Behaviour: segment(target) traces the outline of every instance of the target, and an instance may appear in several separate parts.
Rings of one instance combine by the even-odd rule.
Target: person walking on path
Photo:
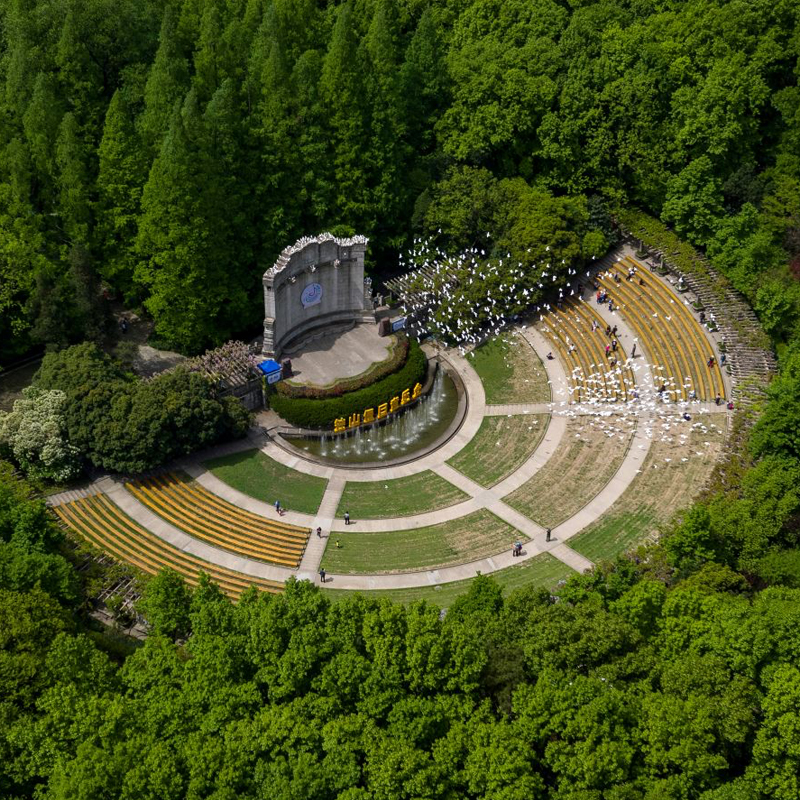
[[[318,538],[322,538],[322,531],[321,527],[317,527],[316,532],[316,534]]]
[[[349,512],[345,511],[344,516],[344,521],[345,525],[351,525]]]
[[[274,504],[276,512],[277,512],[279,516],[282,516],[283,514],[284,513],[279,500],[276,500]]]
[[[551,540],[551,530],[552,529],[548,528],[546,530],[546,542],[550,542]]]
[[[326,572],[324,568],[320,568],[319,572],[321,584],[326,582]]]
[[[722,400],[721,395],[717,392],[715,399],[715,405],[717,405],[718,406],[722,404]]]
[[[634,358],[636,353],[636,348],[637,346],[635,342],[634,342],[632,346],[631,353],[631,358]]]

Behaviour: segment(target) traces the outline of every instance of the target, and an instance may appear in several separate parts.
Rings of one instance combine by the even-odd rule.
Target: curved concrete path
[[[318,526],[327,532],[345,530],[344,522],[334,518],[346,482],[371,481],[399,478],[430,470],[468,494],[468,499],[452,506],[410,517],[356,521],[356,532],[401,531],[439,524],[486,508],[529,538],[521,558],[513,558],[509,549],[494,556],[467,563],[430,570],[386,574],[328,575],[331,588],[363,590],[420,587],[447,583],[501,570],[547,552],[579,572],[594,566],[565,543],[608,510],[628,487],[647,455],[651,441],[649,432],[660,409],[637,407],[636,402],[618,403],[595,401],[572,404],[568,379],[561,361],[545,359],[549,344],[537,327],[521,326],[516,332],[534,349],[544,366],[551,389],[551,403],[487,405],[483,385],[468,360],[452,351],[442,354],[460,374],[469,398],[466,416],[459,430],[443,447],[412,462],[385,468],[345,469],[314,463],[284,449],[261,431],[253,431],[247,439],[219,446],[203,453],[203,460],[256,447],[283,465],[329,481],[316,515],[288,511],[282,520],[313,530],[298,571],[271,565],[206,544],[171,525],[133,497],[121,483],[107,477],[94,484],[138,522],[174,546],[208,561],[253,576],[284,582],[289,576],[318,581],[317,574],[328,538],[318,538],[313,533]],[[544,529],[509,506],[501,499],[520,487],[544,466],[562,441],[569,417],[588,415],[607,416],[634,413],[637,421],[621,466],[603,489],[573,516],[552,530],[552,542],[546,542]],[[484,488],[445,463],[470,442],[486,416],[519,414],[550,414],[547,431],[534,452],[517,470],[491,488]],[[176,464],[205,488],[239,507],[268,518],[275,517],[274,508],[229,486],[203,467],[196,455]],[[618,337],[628,353],[636,336],[621,317],[604,306],[595,309],[605,320],[618,326]],[[640,353],[632,363],[641,390],[652,392],[652,374],[639,342]],[[713,404],[691,403],[691,413],[726,412]],[[673,415],[683,407],[665,403],[664,412]],[[52,497],[50,503],[67,502],[68,498]]]

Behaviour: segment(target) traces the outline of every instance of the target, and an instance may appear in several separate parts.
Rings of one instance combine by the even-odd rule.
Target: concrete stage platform
[[[311,341],[290,356],[294,373],[291,382],[307,385],[326,386],[338,380],[355,376],[365,371],[374,363],[383,361],[389,357],[391,345],[395,336],[379,337],[377,324],[363,324],[346,331],[322,336]]]

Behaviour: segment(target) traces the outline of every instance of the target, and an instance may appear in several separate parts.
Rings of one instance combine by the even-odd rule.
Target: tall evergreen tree
[[[320,88],[330,129],[331,156],[333,168],[335,212],[338,218],[325,221],[361,228],[370,215],[367,172],[364,161],[368,140],[363,78],[362,71],[355,56],[358,46],[351,3],[347,2],[338,7],[336,22],[323,65]]]
[[[155,320],[157,333],[177,347],[199,349],[206,339],[211,316],[205,286],[196,271],[202,256],[202,247],[195,176],[195,154],[187,137],[180,105],[176,103],[167,135],[163,139],[159,153],[152,166],[143,193],[136,248],[139,258],[134,277],[149,296],[146,305]],[[218,291],[218,286],[209,286],[208,294]]]
[[[25,143],[18,138],[12,140],[1,153],[0,170],[3,180],[0,184],[0,356],[21,354],[31,343],[30,336],[31,318],[29,301],[35,286],[37,273],[47,266],[47,259],[44,254],[45,241],[41,229],[41,219],[31,206],[32,179],[30,161]]]
[[[397,218],[406,201],[407,191],[403,168],[408,149],[405,141],[406,119],[398,80],[400,55],[397,42],[396,13],[393,0],[379,0],[367,33],[360,50],[361,58],[367,65],[365,83],[370,115],[369,142],[365,157],[370,169],[368,180],[371,192],[370,205],[374,217],[369,226],[372,231],[380,232],[379,238],[383,244],[388,244],[389,231],[394,228],[392,220]],[[401,232],[399,240],[390,244],[400,245],[404,236]]]
[[[134,259],[133,250],[141,204],[141,195],[146,176],[146,155],[134,124],[133,115],[122,91],[118,89],[109,105],[99,152],[97,227],[97,241],[103,276],[113,285],[119,288],[127,298],[132,300]]]
[[[295,152],[298,160],[296,196],[300,214],[300,231],[318,230],[331,220],[333,225],[337,221],[335,200],[336,192],[334,169],[330,153],[330,124],[320,90],[320,83],[324,63],[321,53],[316,50],[307,50],[298,60],[293,68],[291,81],[296,111],[291,133],[295,139]]]
[[[159,36],[159,46],[152,66],[150,70],[144,92],[145,108],[140,120],[142,138],[151,151],[158,152],[161,141],[168,129],[175,102],[182,98],[187,90],[189,78],[187,65],[176,30],[173,7],[169,4],[165,9]]]
[[[58,170],[57,180],[59,196],[58,206],[64,234],[72,244],[87,245],[89,238],[91,221],[89,177],[85,147],[80,135],[77,120],[72,112],[68,112],[61,121],[56,147],[56,159]]]
[[[442,49],[431,8],[426,6],[420,18],[405,54],[400,76],[401,91],[406,105],[406,122],[409,141],[413,143],[417,152],[426,155],[432,152],[435,144],[435,127],[439,114],[446,104],[447,94],[446,68],[443,59]]]
[[[157,333],[174,346],[186,352],[197,352],[221,337],[228,338],[256,318],[257,298],[248,293],[257,283],[249,249],[249,236],[242,224],[243,195],[236,179],[234,117],[236,110],[227,82],[212,100],[204,119],[193,91],[188,94],[182,109],[176,104],[170,128],[144,188],[137,246],[139,257],[135,278],[150,293],[145,305],[154,317]]]
[[[280,42],[275,41],[270,48],[269,55],[261,70],[261,84],[262,96],[258,106],[256,135],[258,140],[261,168],[258,173],[257,193],[263,239],[267,251],[277,252],[282,246],[279,242],[287,242],[298,231],[298,211],[296,187],[292,186],[298,169],[296,134],[296,107],[292,100],[289,76]],[[264,45],[263,36],[255,43],[258,49]],[[255,56],[259,57],[256,49]]]
[[[51,193],[54,182],[53,177],[55,173],[55,146],[62,117],[61,106],[55,95],[49,76],[40,71],[35,80],[33,94],[22,119],[22,123],[31,158],[32,165],[39,185],[42,203],[51,201]]]
[[[192,82],[201,103],[206,104],[224,79],[226,70],[225,57],[225,43],[223,39],[223,27],[220,10],[216,0],[206,0],[201,19],[199,38],[194,57],[194,74]]]

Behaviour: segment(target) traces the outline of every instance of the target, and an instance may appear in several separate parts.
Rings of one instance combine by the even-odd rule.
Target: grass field
[[[255,449],[244,451],[205,462],[203,466],[208,469],[217,477],[234,488],[252,497],[273,504],[277,499],[288,510],[311,514],[315,514],[319,508],[327,483],[325,479],[307,475],[284,466],[270,458],[260,451]]]
[[[525,586],[531,586],[552,589],[562,580],[566,580],[576,573],[560,561],[547,553],[543,553],[530,559],[520,566],[513,566],[490,575],[500,585],[506,595],[515,589]],[[443,608],[449,607],[457,597],[467,592],[473,579],[459,581],[433,586],[407,589],[366,591],[361,593],[369,596],[386,597],[395,602],[410,603],[423,599]],[[335,601],[354,595],[355,591],[324,589],[325,596]]]
[[[477,433],[465,448],[448,461],[450,465],[484,487],[491,487],[512,473],[529,458],[536,449],[544,436],[550,419],[550,415],[515,415],[510,417],[503,416],[485,417]]]
[[[426,471],[408,477],[369,482],[346,482],[336,515],[341,517],[345,511],[349,512],[352,519],[379,519],[414,515],[450,506],[468,499],[468,495],[438,475],[430,471]]]
[[[688,505],[704,483],[719,455],[723,437],[721,431],[709,427],[704,431],[696,428],[684,443],[677,436],[674,442],[653,442],[640,472],[609,511],[568,542],[571,547],[595,562],[605,559],[611,559],[635,547],[656,534],[660,526],[667,522],[675,512]]]
[[[480,377],[484,387],[487,404],[550,402],[551,397],[550,389],[545,369],[530,345],[521,335],[508,333],[492,338],[469,354],[468,359]]]
[[[572,516],[598,494],[619,468],[630,440],[630,435],[609,437],[598,427],[593,426],[591,418],[577,418],[569,422],[564,438],[552,456],[536,475],[516,490],[504,498],[507,503],[536,522],[546,527],[554,527]]]
[[[477,560],[511,548],[515,540],[526,541],[525,537],[513,527],[484,508],[469,515],[432,526],[408,530],[371,533],[332,532],[321,564],[329,573],[369,574],[424,570]],[[341,547],[335,548],[337,540]]]

